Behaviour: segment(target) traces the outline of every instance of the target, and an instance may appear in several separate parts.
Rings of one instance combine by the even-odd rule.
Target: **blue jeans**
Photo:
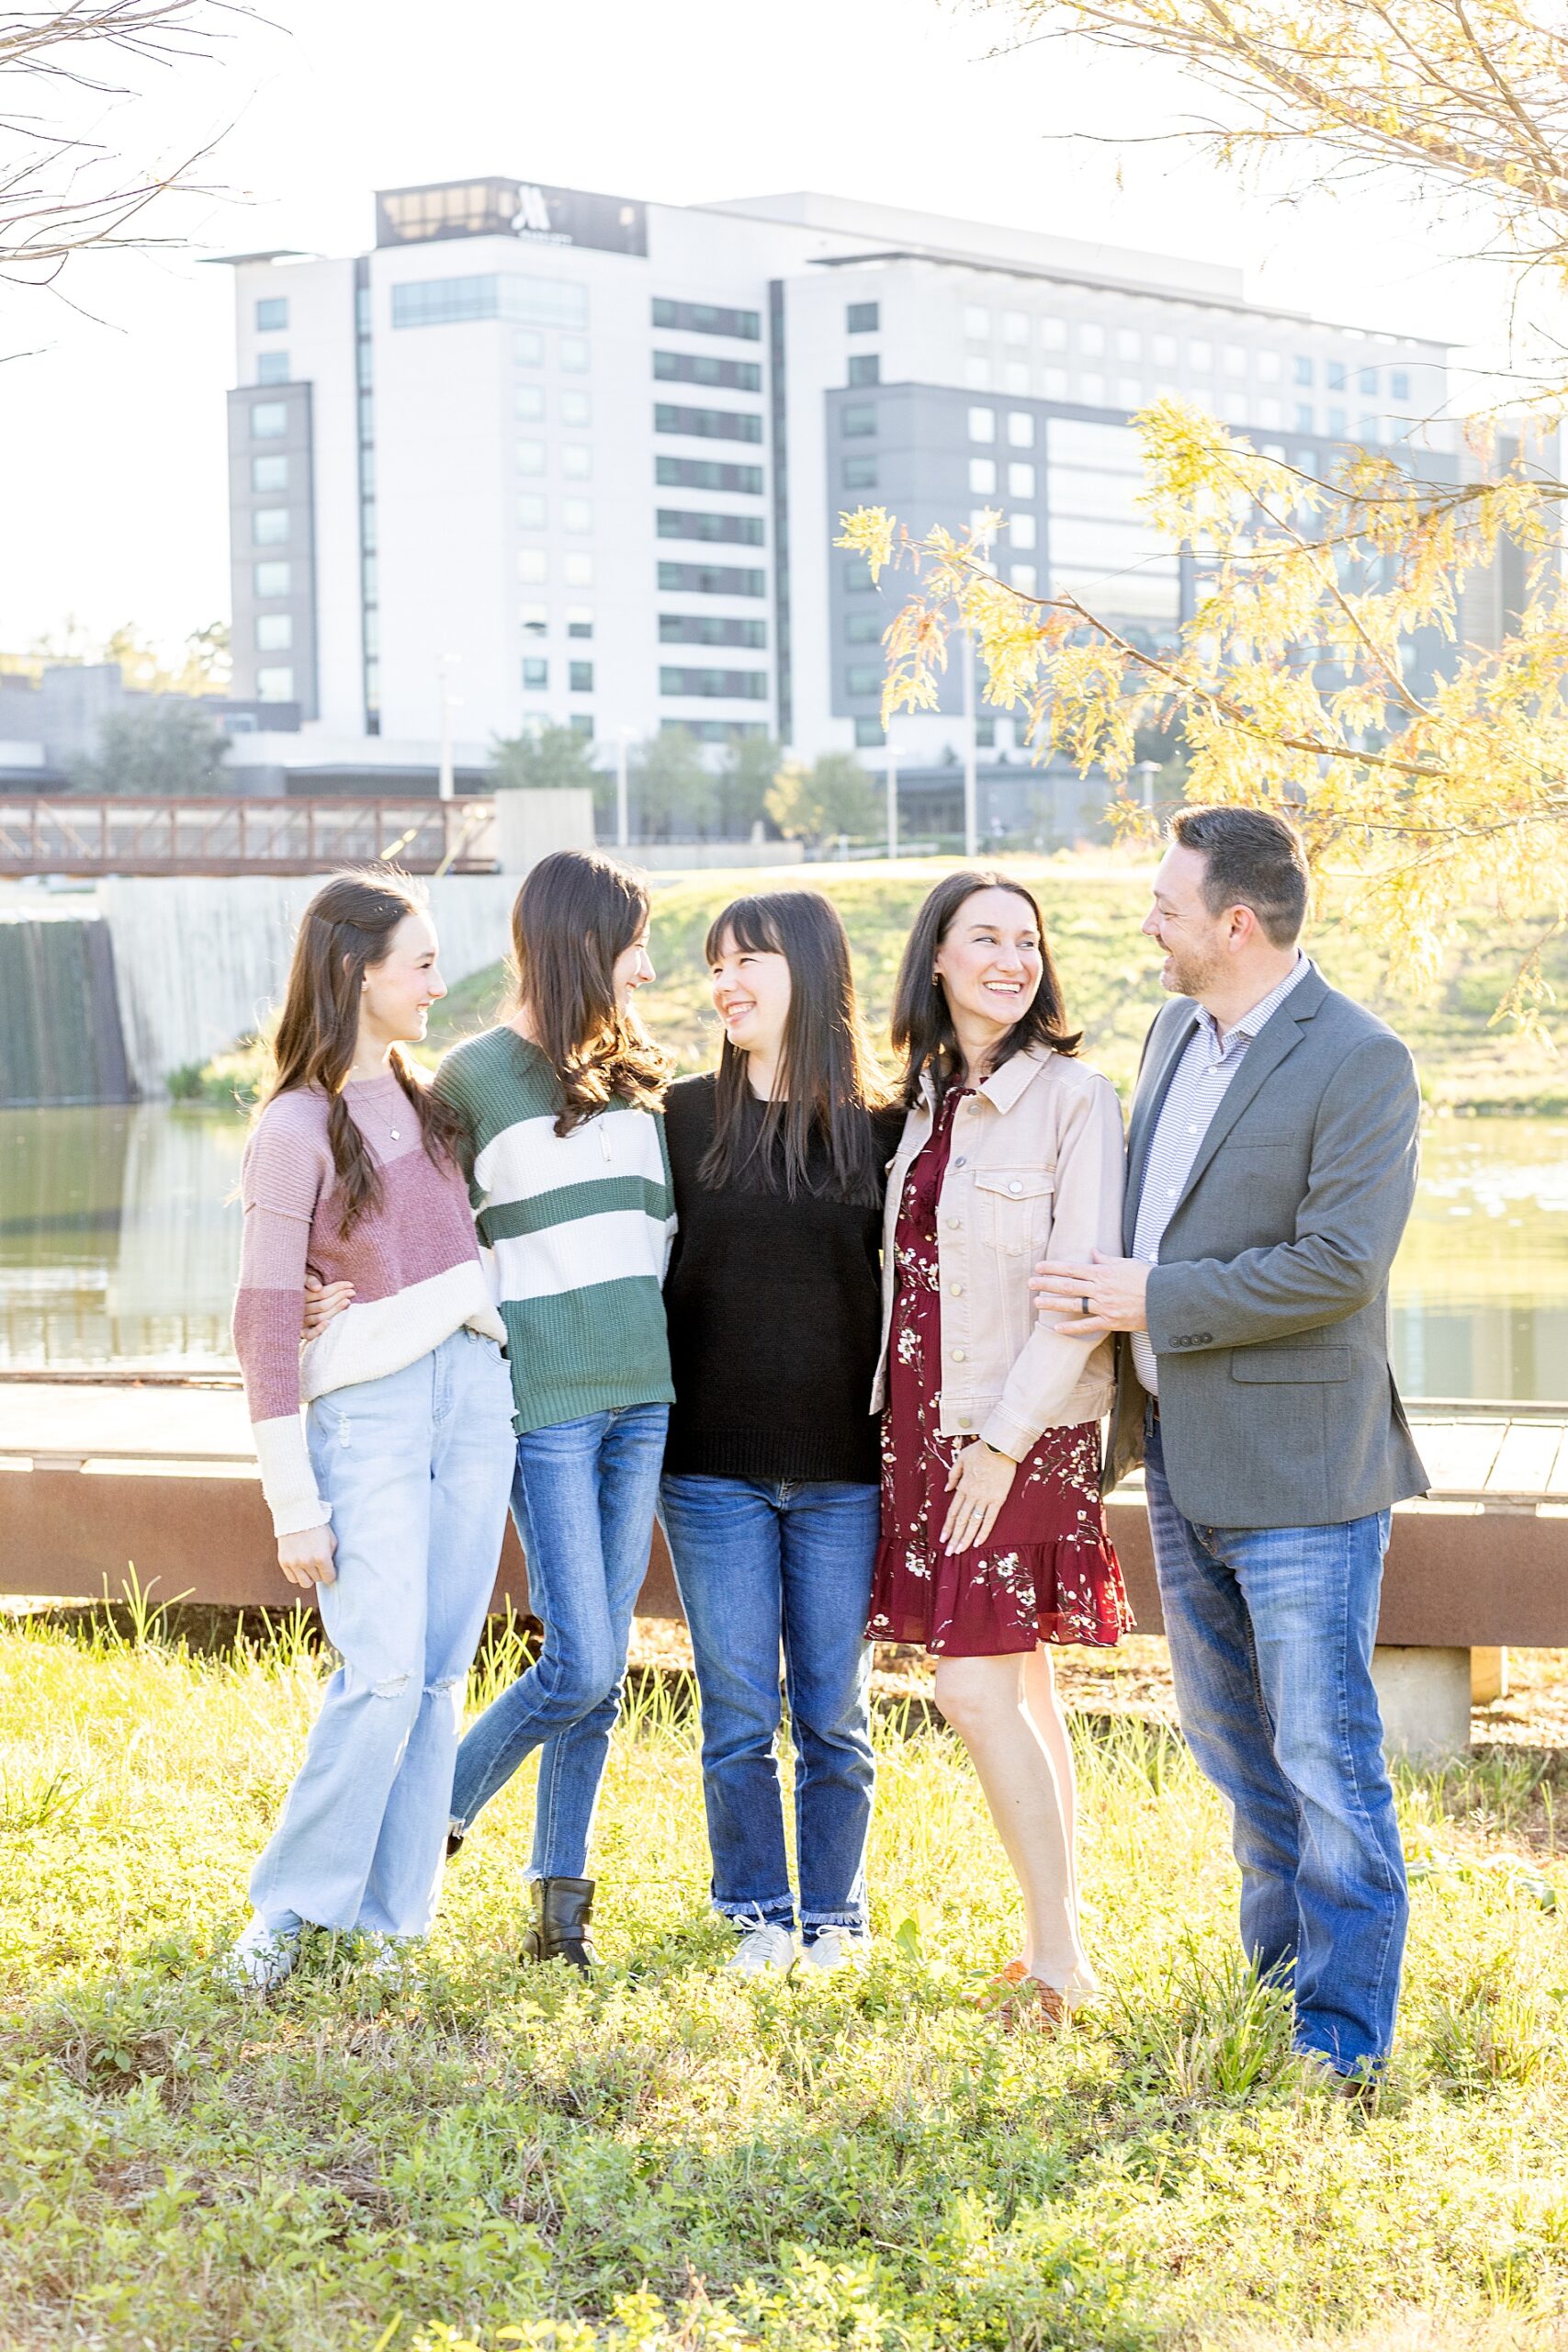
[[[340,1656],[276,1832],[254,1868],[250,1890],[255,1911],[275,1932],[312,1924],[416,1937],[429,1928],[440,1880],[465,1683],[495,1583],[513,1458],[511,1380],[496,1342],[463,1329],[400,1372],[329,1393],[309,1407],[306,1435],[320,1494],[332,1506],[337,1580],[316,1589],[324,1630]]]
[[[544,1624],[544,1643],[536,1662],[473,1724],[459,1749],[452,1804],[453,1826],[464,1831],[535,1747],[542,1747],[530,1876],[583,1877],[600,1785],[621,1700],[633,1613],[647,1571],[669,1408],[651,1404],[617,1408],[526,1433],[517,1440],[512,1508],[527,1564],[531,1611]]]
[[[661,1482],[660,1511],[691,1634],[701,1702],[704,1781],[716,1910],[741,1925],[795,1925],[775,1741],[781,1722],[780,1650],[796,1760],[795,1813],[801,1925],[808,1939],[828,1925],[868,1932],[865,1861],[874,1778],[869,1721],[871,1646],[864,1637],[879,1521],[879,1490],[873,1485],[671,1476]]]
[[[1406,1883],[1371,1670],[1389,1513],[1317,1527],[1237,1531],[1192,1524],[1176,1510],[1166,1480],[1157,1419],[1150,1416],[1146,1453],[1147,1505],[1182,1730],[1200,1766],[1234,1808],[1233,1848],[1242,1871],[1241,1924],[1244,1943],[1260,1973],[1294,1983],[1295,2046],[1346,2072],[1380,2066],[1392,2044],[1407,1918]]]

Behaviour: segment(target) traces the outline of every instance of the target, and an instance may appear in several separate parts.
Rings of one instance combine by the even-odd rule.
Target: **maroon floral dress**
[[[939,1542],[949,1504],[947,1476],[963,1440],[940,1432],[941,1301],[938,1276],[937,1205],[951,1150],[953,1116],[964,1090],[949,1088],[931,1137],[909,1168],[895,1229],[896,1291],[890,1345],[888,1408],[883,1422],[882,1530],[873,1584],[868,1634],[874,1639],[917,1643],[945,1656],[991,1656],[1032,1650],[1038,1643],[1112,1645],[1133,1623],[1118,1562],[1106,1528],[1100,1490],[1100,1446],[1097,1422],[1048,1429],[1019,1466],[984,1548],[948,1555]]]

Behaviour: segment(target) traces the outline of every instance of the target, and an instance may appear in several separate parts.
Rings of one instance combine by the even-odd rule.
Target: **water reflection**
[[[239,1247],[240,1213],[233,1199],[245,1131],[238,1117],[164,1106],[0,1113],[0,1364],[230,1363],[229,1316]],[[1422,1190],[1394,1277],[1394,1353],[1403,1386],[1413,1396],[1568,1401],[1568,1122],[1454,1120],[1437,1123],[1424,1138]]]

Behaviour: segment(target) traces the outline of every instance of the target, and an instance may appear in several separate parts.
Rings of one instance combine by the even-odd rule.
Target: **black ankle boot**
[[[525,1934],[520,1957],[526,1961],[545,1962],[560,1959],[585,1973],[599,1963],[599,1956],[592,1938],[591,1926],[594,1881],[576,1878],[550,1877],[533,1881],[534,1924]]]

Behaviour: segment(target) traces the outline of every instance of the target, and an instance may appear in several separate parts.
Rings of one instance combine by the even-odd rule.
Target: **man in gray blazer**
[[[1376,2074],[1392,2042],[1407,1912],[1405,1882],[1371,1668],[1391,1505],[1427,1487],[1388,1363],[1388,1276],[1415,1195],[1420,1100],[1409,1051],[1383,1023],[1326,983],[1297,944],[1307,908],[1307,867],[1294,829],[1268,812],[1224,807],[1179,811],[1144,929],[1166,952],[1162,983],[1173,993],[1146,1038],[1131,1117],[1123,1258],[1036,1270],[1035,1294],[1064,1329],[1122,1333],[1107,1484],[1144,1459],[1156,1559],[1181,1724],[1199,1764],[1232,1804],[1245,1942],[1260,1972],[1293,1984],[1296,2050],[1347,2089]]]

